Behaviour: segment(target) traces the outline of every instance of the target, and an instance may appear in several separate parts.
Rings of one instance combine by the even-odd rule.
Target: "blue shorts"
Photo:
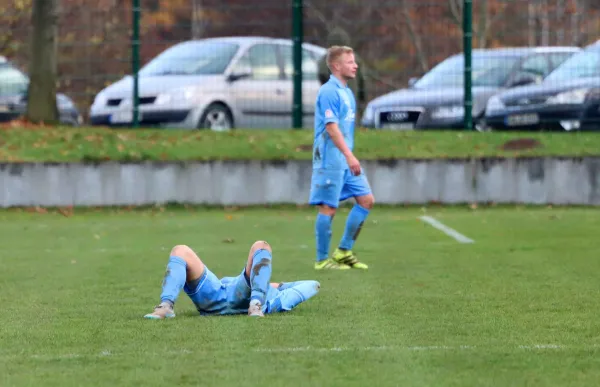
[[[333,208],[337,208],[340,202],[352,197],[357,197],[367,195],[371,193],[371,189],[368,181],[363,171],[359,176],[352,175],[349,169],[339,170],[335,170],[318,168],[313,170],[309,202],[310,205],[319,205],[324,204]]]
[[[192,289],[189,284],[184,285],[184,290],[194,304],[201,315],[222,315],[243,314],[247,313],[249,305],[251,292],[250,283],[245,273],[245,267],[237,277],[224,277],[220,279],[206,267],[204,273]],[[263,313],[272,313],[288,311],[317,293],[320,286],[317,281],[299,281],[285,284],[279,288],[269,287],[263,307]]]

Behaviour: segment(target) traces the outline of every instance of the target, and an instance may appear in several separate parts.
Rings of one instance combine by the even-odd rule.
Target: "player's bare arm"
[[[349,168],[354,175],[359,175],[361,172],[361,167],[359,162],[347,145],[337,123],[328,123],[326,126],[326,130],[332,140],[336,146],[345,157],[348,163]]]

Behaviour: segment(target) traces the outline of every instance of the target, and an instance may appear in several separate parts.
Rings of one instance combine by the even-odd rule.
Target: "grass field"
[[[252,159],[275,160],[309,160],[312,156],[313,133],[309,130],[296,131],[290,130],[236,130],[225,134],[206,131],[156,130],[116,130],[97,128],[26,128],[10,125],[0,129],[0,161],[16,162],[21,161],[51,161],[62,162],[88,160],[92,161],[115,160],[229,160]],[[523,156],[576,156],[597,155],[600,148],[600,135],[595,133],[494,133],[435,131],[412,131],[406,132],[359,130],[356,134],[356,155],[361,159],[436,158],[460,158],[498,156],[508,157]],[[502,146],[508,141],[520,138],[530,138],[540,141],[540,146],[532,149],[518,150],[503,150]]]
[[[600,311],[598,226],[600,210],[584,208],[483,208],[375,209],[362,232],[356,250],[371,267],[368,272],[313,272],[313,212],[301,209],[190,210],[98,211],[88,210],[64,216],[53,211],[0,211],[0,279],[3,311],[0,320],[0,386],[259,386],[597,386],[600,375]],[[229,317],[199,317],[184,293],[176,303],[177,318],[165,322],[141,319],[157,302],[170,246],[183,243],[192,246],[217,275],[236,275],[244,265],[249,245],[256,239],[267,239],[274,248],[274,280],[318,279],[321,283],[321,293],[291,312],[253,320],[244,315]],[[425,213],[475,241],[466,245],[417,219]],[[335,218],[334,243],[341,237],[345,213]]]

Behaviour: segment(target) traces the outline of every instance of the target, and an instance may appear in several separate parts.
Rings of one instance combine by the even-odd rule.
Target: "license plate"
[[[110,122],[114,124],[123,124],[132,123],[133,121],[133,111],[121,111],[119,112],[113,113],[110,118]],[[141,121],[142,116],[140,111],[139,113],[138,111],[138,121]]]
[[[522,126],[538,124],[539,122],[539,118],[538,114],[532,113],[528,114],[511,115],[506,118],[506,124],[509,126]]]
[[[397,130],[410,130],[414,129],[415,125],[414,123],[395,123],[393,124],[388,124],[384,125],[384,129]]]

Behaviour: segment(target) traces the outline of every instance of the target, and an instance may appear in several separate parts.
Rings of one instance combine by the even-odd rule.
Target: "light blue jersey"
[[[322,85],[317,96],[315,110],[315,125],[313,151],[313,169],[319,169],[344,170],[349,168],[345,157],[333,142],[326,130],[327,123],[337,123],[346,143],[350,150],[353,150],[354,140],[355,112],[356,104],[353,92],[349,87],[343,85],[335,76],[331,75],[329,81]]]

